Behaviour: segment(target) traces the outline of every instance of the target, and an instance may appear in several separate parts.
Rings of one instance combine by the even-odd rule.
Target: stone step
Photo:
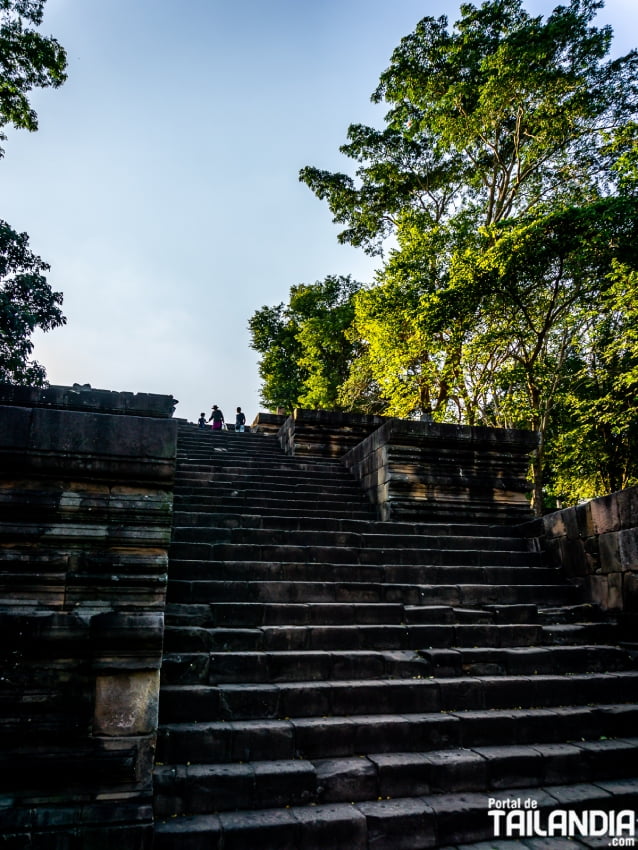
[[[421,586],[451,585],[512,586],[537,583],[541,586],[555,585],[571,589],[570,586],[557,584],[555,572],[540,567],[526,569],[522,567],[502,566],[474,567],[470,566],[374,565],[338,563],[290,562],[275,560],[271,562],[249,561],[175,560],[170,564],[171,580],[169,591],[177,591],[179,584],[198,582],[198,593],[207,595],[191,601],[200,601],[205,598],[216,599],[211,593],[217,589],[211,582],[226,580],[235,582],[242,581],[260,582],[293,581],[300,583],[321,582],[325,584],[390,583]],[[437,601],[423,597],[428,604]]]
[[[342,617],[346,606],[356,606],[352,614],[359,617],[366,616],[362,606],[384,605],[393,610],[396,606],[404,612],[402,622],[416,624],[443,622],[482,622],[500,624],[527,624],[539,622],[538,606],[529,604],[487,605],[480,608],[457,607],[452,605],[415,605],[398,601],[391,603],[369,602],[268,603],[258,602],[218,602],[194,604],[168,603],[165,612],[166,625],[192,625],[208,627],[218,625],[220,616],[226,616],[225,607],[236,607],[255,606],[262,609],[263,613],[256,613],[260,625],[270,621],[295,623],[290,617],[303,618],[303,623],[324,616],[325,612],[336,610],[335,618]]]
[[[257,455],[261,457],[278,456],[284,454],[277,440],[269,440],[244,434],[240,439],[235,435],[230,439],[219,439],[218,435],[207,432],[204,439],[185,440],[180,436],[178,440],[178,459],[187,458],[209,457],[221,450],[225,453],[239,455],[243,454],[252,455]]]
[[[497,745],[418,752],[369,754],[353,758],[301,759],[226,764],[197,764],[156,767],[154,775],[156,816],[208,813],[249,808],[253,809],[353,801],[358,802],[465,791],[485,792],[538,785],[631,778],[638,758],[638,738],[616,738],[603,741],[580,741],[569,744]]]
[[[241,436],[230,432],[226,435],[213,434],[210,429],[194,436],[178,433],[178,456],[184,456],[188,457],[201,454],[205,455],[220,448],[230,452],[246,452],[257,453],[261,455],[282,454],[283,452],[278,440],[265,438],[263,436],[255,435],[244,432]]]
[[[165,636],[165,651],[170,652],[349,650],[396,650],[434,648],[478,647],[501,648],[509,647],[582,644],[613,641],[615,630],[614,624],[576,624],[568,636],[562,635],[559,641],[547,627],[534,624],[395,625],[362,623],[355,625],[272,625],[257,627],[231,627],[167,626]]]
[[[168,582],[167,597],[170,603],[197,604],[206,599],[225,601],[294,602],[378,602],[410,604],[478,605],[530,604],[547,606],[574,603],[580,599],[581,591],[576,586],[556,584],[468,584],[422,584],[376,581],[330,581],[262,580],[258,581],[225,579],[205,581],[183,581],[172,578]],[[171,572],[179,574],[183,564],[171,565]],[[375,576],[382,577],[380,573],[375,571]]]
[[[213,603],[179,607],[169,604],[166,613],[166,624],[170,626],[193,625],[204,627],[227,626],[302,625],[311,624],[315,625],[400,624],[408,625],[445,624],[503,624],[508,623],[527,624],[536,623],[538,619],[536,606],[505,606],[477,609],[440,605],[422,606],[412,606],[399,603],[274,603],[252,602],[213,602]]]
[[[344,467],[310,470],[284,463],[276,465],[272,464],[254,471],[249,464],[226,472],[222,464],[211,461],[207,463],[180,463],[178,470],[178,484],[196,483],[203,485],[210,483],[237,483],[237,475],[241,473],[242,483],[269,488],[273,485],[289,483],[293,485],[301,483],[316,486],[320,484],[329,484],[337,480],[356,487],[361,486]]]
[[[216,513],[222,510],[228,515],[243,515],[247,513],[258,513],[264,516],[272,515],[279,516],[283,512],[293,518],[301,518],[316,517],[323,520],[332,518],[341,519],[374,520],[375,512],[371,505],[363,504],[359,506],[348,504],[325,504],[318,505],[314,502],[307,504],[302,504],[294,500],[271,500],[264,504],[255,505],[248,498],[231,500],[222,497],[212,496],[189,497],[185,498],[177,494],[174,498],[174,503],[177,508],[191,511],[198,510],[209,510]]]
[[[162,685],[180,684],[263,683],[290,681],[334,681],[339,680],[478,676],[559,674],[567,670],[573,673],[611,672],[636,668],[630,654],[614,646],[555,646],[549,647],[476,648],[412,650],[346,650],[199,652],[165,652],[162,663]]]
[[[188,471],[191,466],[209,467],[216,471],[225,471],[237,475],[253,474],[259,472],[269,475],[298,471],[310,475],[325,475],[330,473],[342,477],[348,477],[353,480],[351,475],[339,461],[303,459],[288,456],[280,453],[276,456],[265,457],[263,454],[231,453],[224,450],[216,450],[206,456],[192,457],[186,459],[177,457],[177,472],[179,476],[183,467]]]
[[[215,488],[228,492],[235,489],[253,492],[260,490],[264,493],[288,493],[294,495],[305,490],[312,492],[332,492],[344,498],[353,492],[363,497],[363,490],[350,474],[344,471],[325,472],[320,478],[319,473],[286,472],[282,471],[279,475],[254,473],[250,475],[244,469],[243,473],[227,472],[220,470],[212,470],[208,472],[194,472],[187,475],[181,474],[176,478],[175,491],[181,493],[197,493],[199,489]]]
[[[282,531],[318,531],[353,532],[358,534],[387,535],[397,535],[403,540],[417,536],[443,538],[454,537],[462,539],[479,538],[481,543],[487,538],[496,537],[512,540],[513,548],[521,548],[531,551],[536,551],[533,541],[523,538],[513,529],[500,526],[480,526],[469,524],[383,522],[379,520],[362,519],[337,519],[319,516],[311,517],[305,516],[293,517],[286,515],[238,514],[180,509],[173,513],[175,527],[194,526],[225,528],[245,528]]]
[[[246,486],[242,483],[225,486],[211,482],[197,487],[181,485],[175,485],[174,494],[184,500],[193,499],[193,503],[201,503],[203,496],[209,495],[212,500],[217,500],[223,505],[248,503],[257,508],[264,507],[284,501],[295,501],[300,506],[310,506],[314,501],[320,505],[336,503],[344,507],[351,502],[369,504],[360,489],[350,484],[341,486],[337,483],[324,487],[314,487],[310,485],[293,486],[289,485],[268,488],[267,490]]]
[[[567,671],[571,674],[578,673],[609,672],[634,669],[636,665],[630,653],[614,645],[595,644],[585,645],[554,645],[539,647],[525,647],[487,648],[473,647],[420,650],[419,655],[426,663],[428,668],[427,675],[456,677],[464,675],[471,676],[561,674]]]
[[[549,625],[553,624],[556,625],[590,621],[602,621],[607,619],[607,615],[596,605],[588,602],[583,604],[555,607],[547,607],[539,610],[539,620]]]
[[[280,720],[264,719],[225,721],[167,723],[159,730],[156,759],[161,763],[201,763],[357,756],[368,753],[417,752],[433,749],[498,745],[506,741],[511,744],[556,743],[586,739],[635,736],[638,718],[638,706],[630,704],[605,704],[594,706],[562,706],[553,708],[453,710],[443,713],[413,713],[318,717],[293,717]]]
[[[397,548],[425,550],[429,553],[442,550],[489,551],[525,552],[533,556],[531,560],[540,561],[540,553],[529,550],[526,540],[515,537],[498,537],[494,535],[482,538],[457,535],[434,536],[415,533],[408,537],[399,533],[360,533],[356,531],[258,528],[233,528],[218,526],[208,527],[181,525],[178,518],[174,523],[172,536],[173,542],[225,543],[255,545],[336,547],[347,549],[359,548],[392,550]]]
[[[437,846],[451,848],[470,842],[491,840],[479,850],[506,846],[494,841],[494,820],[488,814],[488,799],[484,792],[465,792],[460,794],[431,794],[423,796],[372,801],[260,810],[253,812],[233,812],[166,819],[156,825],[155,850],[251,850],[277,848],[285,850],[421,850]],[[592,784],[562,785],[546,785],[541,788],[501,789],[489,795],[494,801],[529,800],[534,802],[543,816],[556,809],[599,810],[638,809],[638,781],[611,779]],[[554,843],[554,847],[538,838],[534,844],[526,842],[525,850],[558,850],[565,845]],[[576,850],[587,845],[575,841],[568,844]]]
[[[416,678],[429,675],[431,665],[415,651],[398,651],[358,650],[338,651],[313,650],[307,651],[253,652],[217,652],[165,653],[162,663],[162,686],[177,684],[263,683],[285,681],[327,681],[360,679],[399,678]]]
[[[466,576],[459,581],[471,581],[476,570],[475,581],[488,580],[487,576],[481,576],[481,570],[498,567],[508,568],[516,581],[515,572],[533,572],[535,580],[547,582],[564,580],[557,570],[542,566],[541,553],[491,549],[483,550],[393,547],[368,548],[353,546],[296,545],[257,543],[194,542],[175,540],[169,545],[169,556],[172,563],[209,561],[252,564],[256,575],[267,572],[273,564],[298,564],[299,579],[303,580],[303,567],[313,568],[320,565],[371,566],[386,570],[396,566],[409,566],[408,574],[414,582],[426,582],[438,579],[428,578],[427,569],[454,567],[466,568]]]
[[[569,675],[495,676],[405,680],[381,679],[372,681],[348,680],[333,682],[284,682],[265,684],[237,684],[168,686],[161,689],[160,723],[226,721],[268,718],[277,719],[293,717],[359,715],[368,713],[372,705],[377,713],[386,714],[510,708],[536,708],[595,703],[603,693],[609,702],[633,702],[638,698],[638,671]]]

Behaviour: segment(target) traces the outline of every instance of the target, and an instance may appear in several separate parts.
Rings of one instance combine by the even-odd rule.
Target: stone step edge
[[[368,711],[362,710],[360,699],[374,699],[379,687],[392,696],[382,714],[397,714],[397,707],[390,702],[401,697],[407,708],[411,701],[429,713],[468,710],[531,708],[548,709],[577,704],[586,706],[593,702],[593,692],[607,691],[615,702],[635,705],[638,682],[638,671],[565,675],[549,674],[515,676],[509,675],[435,678],[431,677],[399,679],[281,682],[274,684],[169,685],[160,688],[160,726],[178,722],[266,719],[275,720],[306,717],[355,716],[369,715]],[[320,702],[310,715],[306,709],[309,695]],[[190,716],[185,716],[177,706],[187,705]],[[539,698],[539,687],[551,697]]]
[[[240,760],[253,762],[301,759],[310,761],[345,758],[350,759],[372,754],[413,753],[481,748],[502,744],[505,736],[511,746],[538,746],[570,744],[575,741],[599,741],[610,738],[609,732],[617,732],[617,739],[633,737],[638,711],[638,703],[595,706],[569,706],[539,709],[488,709],[431,713],[289,718],[285,720],[264,719],[167,723],[161,726],[158,739],[158,766],[194,764],[232,764]]]
[[[546,814],[556,809],[586,809],[617,810],[638,802],[638,782],[612,781],[595,783],[504,789],[489,794],[472,792],[468,793],[431,795],[356,803],[325,804],[317,806],[264,809],[259,811],[221,813],[217,815],[196,815],[155,821],[156,850],[178,850],[185,835],[192,839],[199,836],[207,842],[200,846],[209,850],[221,850],[224,835],[255,839],[254,848],[287,833],[291,846],[312,850],[316,847],[346,847],[350,850],[367,850],[369,841],[379,840],[387,848],[387,838],[402,837],[401,847],[409,847],[404,838],[412,833],[422,839],[427,831],[431,847],[447,845],[448,850],[453,850],[452,846],[470,841],[494,839],[494,826],[487,814],[490,799],[505,806],[511,800],[536,801],[540,811]],[[332,837],[336,843],[324,843]]]
[[[435,770],[445,771],[451,760],[471,760],[470,781],[475,782],[475,771],[490,764],[491,775],[485,774],[486,792],[497,789],[503,775],[522,768],[507,768],[506,764],[509,759],[523,760],[530,757],[545,769],[548,765],[554,769],[557,765],[552,763],[567,757],[579,760],[579,769],[587,755],[606,754],[613,763],[620,752],[638,754],[638,737],[606,737],[602,739],[583,739],[560,742],[538,742],[522,744],[487,744],[425,749],[420,751],[380,752],[372,750],[360,755],[322,758],[307,757],[290,759],[264,759],[228,762],[155,764],[154,773],[157,778],[166,777],[177,782],[219,773],[228,778],[234,774],[249,776],[259,764],[261,776],[271,777],[274,782],[278,773],[284,776],[289,772],[308,772],[316,777],[319,783],[328,763],[333,777],[342,776],[352,771],[353,765],[373,766],[376,783],[383,783],[383,767],[408,768],[430,765]],[[376,792],[384,794],[380,784]]]
[[[329,717],[296,717],[285,719],[274,719],[266,718],[234,720],[166,722],[160,725],[160,733],[183,732],[187,731],[211,733],[236,726],[242,731],[258,731],[265,728],[271,730],[291,730],[319,724],[331,725],[368,726],[371,719],[380,724],[398,720],[413,724],[441,721],[442,718],[449,718],[460,723],[469,719],[476,721],[499,718],[525,722],[531,719],[538,720],[584,714],[603,717],[611,717],[619,713],[633,713],[638,711],[638,703],[602,703],[590,706],[574,705],[563,705],[554,707],[532,708],[514,708],[451,710],[443,712],[429,712],[390,714],[333,715]],[[540,741],[537,743],[550,743],[550,741]]]

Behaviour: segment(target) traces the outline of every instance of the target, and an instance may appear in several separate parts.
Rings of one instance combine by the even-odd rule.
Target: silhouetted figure
[[[202,429],[206,428],[207,422],[205,415],[205,412],[201,412],[198,421],[198,426],[201,430]]]
[[[223,412],[219,409],[217,405],[213,405],[211,415],[208,421],[210,422],[212,419],[212,427],[213,431],[221,430],[223,428],[224,420]]]
[[[244,432],[246,419],[244,414],[241,409],[241,407],[237,407],[235,429],[236,432]]]

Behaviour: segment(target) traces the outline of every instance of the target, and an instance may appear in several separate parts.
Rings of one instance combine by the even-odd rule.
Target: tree
[[[346,335],[354,314],[353,297],[362,285],[348,277],[330,276],[312,285],[300,284],[290,288],[289,304],[262,308],[254,313],[249,322],[253,348],[261,354],[259,370],[262,379],[261,400],[271,408],[283,408],[288,412],[297,407],[305,407],[331,409],[339,406],[338,391],[347,376],[356,346]]]
[[[6,222],[0,221],[0,381],[39,385],[45,382],[45,369],[39,364],[28,360],[34,346],[30,336],[37,327],[45,331],[64,324],[65,320],[61,312],[62,294],[52,290],[43,274],[50,267],[29,250],[27,233],[16,233]],[[0,0],[0,140],[6,140],[6,125],[34,131],[38,128],[37,117],[28,100],[28,94],[34,87],[58,87],[65,81],[66,53],[54,38],[44,36],[28,26],[41,24],[45,0]],[[0,147],[0,158],[5,153]]]
[[[44,36],[28,26],[29,22],[37,27],[42,22],[45,0],[0,0],[0,139],[6,140],[4,129],[9,123],[15,127],[35,131],[38,127],[37,115],[30,105],[27,95],[33,88],[58,87],[66,80],[66,52],[54,38]]]
[[[34,346],[30,336],[37,327],[45,331],[64,324],[65,319],[60,310],[62,295],[52,290],[43,274],[50,267],[29,250],[27,233],[18,234],[5,222],[0,221],[0,381],[36,386],[44,383],[45,369],[39,364],[28,360]]]
[[[381,386],[390,412],[401,415],[427,414],[444,421],[527,426],[541,432],[541,449],[534,464],[534,505],[541,509],[547,435],[552,432],[556,400],[563,389],[571,356],[592,310],[608,289],[613,262],[620,261],[635,269],[635,205],[623,187],[637,168],[635,118],[638,92],[638,53],[608,61],[611,31],[590,26],[602,3],[597,0],[573,0],[544,19],[528,15],[520,0],[487,0],[479,8],[463,4],[460,19],[451,30],[446,18],[424,18],[396,49],[372,99],[389,103],[385,130],[352,125],[342,152],[357,163],[355,178],[307,167],[299,175],[319,197],[327,200],[336,222],[347,225],[338,238],[376,254],[382,251],[388,235],[396,240],[377,276],[377,286],[358,295],[353,325],[365,363],[343,387],[354,405],[362,373]]]

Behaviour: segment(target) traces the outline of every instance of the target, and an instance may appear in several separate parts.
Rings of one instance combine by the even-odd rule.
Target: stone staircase
[[[534,799],[540,810],[638,808],[638,674],[629,654],[615,643],[614,624],[602,618],[515,530],[484,526],[378,522],[355,481],[337,461],[285,456],[273,436],[208,432],[184,424],[180,427],[155,778],[155,850],[408,850],[459,845],[494,837],[488,806]]]

